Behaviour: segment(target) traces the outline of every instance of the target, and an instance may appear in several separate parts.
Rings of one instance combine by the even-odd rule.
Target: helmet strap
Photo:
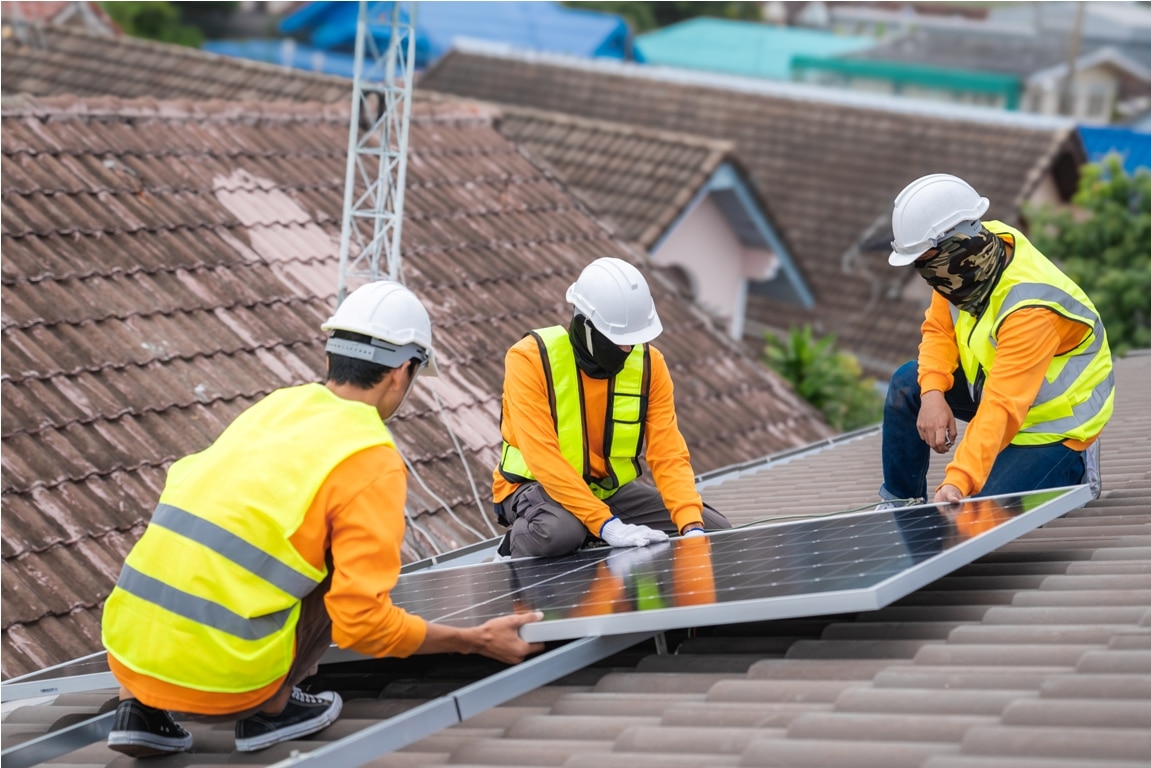
[[[384,421],[387,423],[399,412],[414,388],[415,383],[418,376],[418,365],[414,362],[412,362],[405,390],[403,395],[393,411]],[[408,368],[407,364],[393,370],[401,374]]]

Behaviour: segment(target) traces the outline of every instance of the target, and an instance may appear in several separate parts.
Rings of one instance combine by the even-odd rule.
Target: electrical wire
[[[409,473],[415,478],[425,493],[441,506],[448,514],[459,526],[477,537],[477,540],[485,540],[487,537],[481,532],[462,520],[443,499],[433,492],[423,480],[415,469],[414,465],[409,462],[405,456],[405,464],[408,468]]]
[[[489,538],[481,532],[460,519],[453,509],[440,497],[432,491],[419,474],[413,464],[401,453],[410,475],[415,478],[426,494],[439,504],[458,525],[477,537],[477,540],[484,540]]]
[[[437,538],[433,536],[425,527],[416,522],[415,517],[409,513],[405,506],[405,518],[408,525],[418,533],[422,535],[427,547],[430,547],[432,555],[436,555],[443,554],[444,550],[439,546]],[[425,553],[420,553],[420,560],[429,556]]]

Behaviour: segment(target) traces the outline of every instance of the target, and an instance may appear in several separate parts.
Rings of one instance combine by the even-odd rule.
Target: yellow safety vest
[[[104,605],[103,642],[109,653],[133,671],[183,687],[207,692],[238,693],[266,687],[287,673],[292,661],[300,603],[327,575],[326,567],[316,569],[299,554],[290,542],[327,475],[344,459],[371,446],[395,445],[377,410],[369,405],[341,398],[318,383],[277,390],[239,416],[210,447],[173,463],[152,521],[127,557],[116,586]]]
[[[999,221],[984,221],[985,226],[996,235],[1007,234],[1014,238],[1014,254],[989,298],[988,305],[979,318],[951,307],[960,359],[974,400],[978,400],[983,373],[992,371],[997,349],[997,335],[1004,320],[1013,312],[1024,307],[1044,307],[1087,326],[1091,331],[1079,346],[1054,358],[1048,368],[1044,382],[1019,431],[1011,442],[1017,445],[1042,445],[1069,439],[1087,440],[1099,434],[1112,414],[1114,395],[1112,360],[1103,325],[1094,305],[1084,292],[1037,250],[1021,232]]]
[[[560,325],[530,332],[538,343],[548,388],[548,397],[562,455],[583,478],[596,498],[607,499],[624,485],[636,479],[642,473],[638,458],[643,443],[650,375],[650,355],[647,344],[635,344],[622,370],[609,381],[607,415],[604,432],[604,449],[608,478],[591,477],[582,383],[567,329]],[[510,483],[522,483],[535,479],[518,448],[504,441],[499,470]]]

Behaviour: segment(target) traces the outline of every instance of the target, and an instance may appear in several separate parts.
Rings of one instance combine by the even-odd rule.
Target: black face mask
[[[622,350],[601,333],[582,315],[576,313],[569,327],[569,337],[572,343],[577,365],[582,371],[592,378],[605,379],[613,377],[622,370],[630,353]]]

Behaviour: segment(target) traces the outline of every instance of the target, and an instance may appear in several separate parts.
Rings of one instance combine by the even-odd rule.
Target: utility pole
[[[1060,114],[1074,116],[1077,86],[1077,63],[1081,46],[1082,29],[1086,3],[1081,0],[1076,3],[1076,11],[1068,43],[1068,70],[1065,84],[1061,91],[1062,96]]]
[[[406,19],[400,2],[391,3],[390,35],[385,53],[380,54],[372,29],[367,0],[360,0],[356,34],[352,108],[350,120],[341,239],[337,299],[340,304],[349,292],[349,282],[356,279],[377,280],[385,277],[402,282],[400,249],[412,87],[415,57],[415,2],[411,3]]]

